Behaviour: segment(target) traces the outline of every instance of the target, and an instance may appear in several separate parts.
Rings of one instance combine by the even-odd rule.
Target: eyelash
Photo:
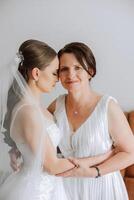
[[[53,73],[54,77],[55,76],[59,75],[57,73]]]
[[[57,71],[52,73],[54,76],[58,76],[59,72],[59,70],[55,70]]]

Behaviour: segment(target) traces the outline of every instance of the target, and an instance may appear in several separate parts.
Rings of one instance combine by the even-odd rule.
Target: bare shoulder
[[[25,105],[24,105],[19,109],[18,114],[23,117],[27,117],[25,118],[29,117],[33,117],[36,116],[37,113],[39,113],[39,108],[36,106],[28,104],[27,104]]]
[[[39,107],[31,104],[26,104],[24,105],[20,105],[18,109],[16,111],[15,118],[13,118],[12,125],[12,130],[15,131],[17,138],[19,134],[19,137],[24,141],[29,142],[27,141],[31,141],[35,138],[38,137],[37,135],[42,132],[43,128],[44,125],[42,116],[41,111]],[[17,133],[16,131],[17,129]]]
[[[117,102],[118,101],[116,101],[112,99],[110,99],[108,106],[108,117],[116,117],[116,118],[120,116],[118,115],[121,115],[125,117],[125,116],[120,106]]]
[[[16,115],[16,119],[18,123],[19,124],[21,124],[19,125],[25,127],[27,126],[31,126],[31,127],[36,125],[37,124],[41,121],[41,117],[40,110],[37,106],[28,104],[24,105],[20,106],[20,107],[17,112]]]
[[[108,106],[108,125],[110,133],[115,136],[123,134],[125,131],[125,134],[129,132],[131,132],[130,127],[128,123],[127,119],[119,104],[113,100],[111,99]]]
[[[50,113],[53,114],[55,112],[56,106],[56,99],[47,107],[49,108],[47,108]]]

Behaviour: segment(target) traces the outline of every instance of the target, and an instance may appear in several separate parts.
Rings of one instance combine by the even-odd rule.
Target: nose
[[[71,69],[68,71],[68,75],[70,79],[71,78],[75,77],[76,73],[73,69]]]

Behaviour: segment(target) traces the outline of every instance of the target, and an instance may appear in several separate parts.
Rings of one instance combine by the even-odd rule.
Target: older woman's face
[[[81,90],[84,86],[85,88],[85,84],[89,84],[89,75],[80,64],[74,55],[75,54],[69,53],[65,53],[60,57],[59,64],[59,76],[61,83],[65,89],[67,89],[69,91],[75,91],[80,89],[81,87]]]

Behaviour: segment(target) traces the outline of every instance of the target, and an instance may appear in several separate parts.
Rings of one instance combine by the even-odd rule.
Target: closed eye
[[[57,73],[53,73],[54,77],[55,76],[59,75]]]
[[[59,72],[59,69],[56,70],[56,71],[52,73],[54,76],[58,76]]]

